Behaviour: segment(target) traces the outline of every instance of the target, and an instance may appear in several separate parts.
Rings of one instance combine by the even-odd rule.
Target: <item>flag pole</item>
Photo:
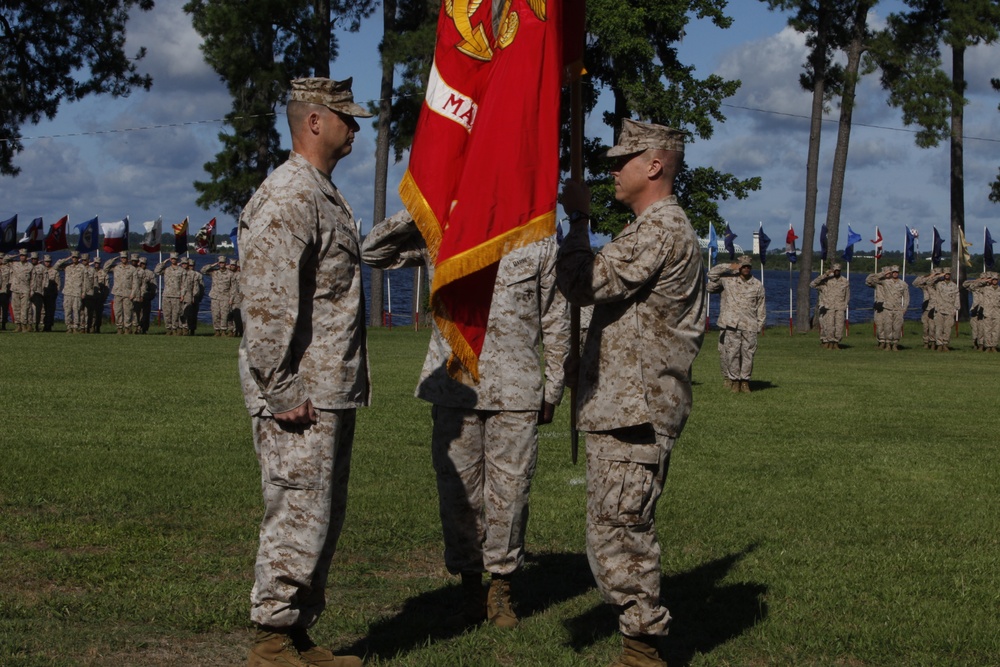
[[[577,182],[583,182],[583,152],[584,130],[582,87],[582,72],[573,77],[570,87],[570,179]],[[570,305],[570,338],[569,365],[576,370],[576,377],[569,383],[570,401],[571,462],[576,465],[578,458],[579,442],[577,396],[579,373],[580,351],[581,319],[580,306]]]
[[[414,295],[413,302],[413,319],[414,331],[419,331],[420,298],[421,299],[422,268],[419,264],[416,268],[416,283],[412,291]]]
[[[793,302],[792,277],[792,263],[789,258],[788,267],[789,265],[789,333],[790,337],[793,336],[793,321],[794,317]]]
[[[391,281],[389,273],[390,272],[386,272],[387,297],[388,301],[388,311],[387,315],[388,321],[388,327],[391,332],[392,326],[392,311],[391,288]]]

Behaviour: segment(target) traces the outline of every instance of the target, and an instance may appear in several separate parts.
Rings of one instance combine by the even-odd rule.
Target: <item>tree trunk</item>
[[[799,273],[796,294],[798,306],[795,315],[795,328],[800,334],[810,331],[810,292],[812,253],[815,231],[815,221],[818,187],[818,169],[824,100],[827,40],[823,30],[825,21],[821,18],[812,58],[813,64],[813,95],[807,167],[806,196],[802,236],[802,251],[799,261]]]
[[[314,50],[313,77],[330,78],[330,64],[332,56],[330,47],[332,30],[331,10],[329,0],[312,0],[315,14],[315,33],[312,37],[314,44]]]
[[[390,131],[392,116],[392,101],[394,78],[394,64],[383,50],[376,151],[373,216],[372,225],[380,223],[386,216],[387,178],[390,147]],[[369,324],[373,327],[384,326],[384,313],[383,270],[371,269],[371,303]],[[383,0],[383,35],[394,35],[396,30],[396,0]]]
[[[952,94],[953,98],[951,120],[951,242],[953,277],[959,284],[960,292],[959,318],[966,321],[969,316],[967,291],[962,285],[966,277],[965,267],[961,261],[959,230],[965,231],[963,135],[964,115],[964,94],[966,86],[964,71],[965,46],[953,46]]]
[[[868,1],[857,2],[852,20],[852,36],[848,48],[844,87],[841,98],[841,110],[838,125],[838,133],[833,162],[826,224],[827,228],[827,239],[828,259],[834,262],[837,255],[837,247],[847,160],[849,149],[856,90],[859,75],[861,58],[865,48],[865,37],[867,14],[873,3]]]

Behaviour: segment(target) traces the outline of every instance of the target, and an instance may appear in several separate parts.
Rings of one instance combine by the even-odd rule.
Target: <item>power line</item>
[[[812,116],[770,110],[752,107],[722,103],[721,106],[731,108],[744,110],[773,115],[789,117],[800,119],[810,120]],[[868,128],[913,134],[917,134],[920,130],[862,123],[855,121],[851,122],[852,127],[864,127]],[[1000,139],[963,135],[963,139],[968,140],[1000,143]],[[832,123],[836,123],[840,120],[831,118],[822,118],[823,122]]]

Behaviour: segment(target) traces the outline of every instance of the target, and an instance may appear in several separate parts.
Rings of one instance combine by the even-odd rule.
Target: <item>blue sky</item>
[[[141,229],[140,223],[162,215],[166,226],[189,216],[194,227],[218,216],[220,233],[228,233],[236,221],[216,210],[200,210],[192,182],[207,178],[202,166],[218,151],[219,121],[229,109],[229,98],[216,74],[202,62],[198,36],[181,10],[182,0],[158,0],[154,11],[135,16],[129,25],[128,52],[146,45],[149,55],[139,66],[154,77],[153,89],[124,99],[94,98],[61,107],[57,120],[23,128],[26,150],[15,159],[23,173],[16,178],[0,177],[0,219],[18,213],[21,230],[35,217],[42,216],[47,226],[67,213],[73,225],[97,214],[103,222],[130,216],[133,230]],[[712,139],[690,145],[687,159],[691,165],[710,165],[741,177],[762,176],[764,186],[747,200],[722,202],[721,211],[745,246],[760,222],[773,239],[781,239],[790,222],[801,236],[810,95],[799,88],[798,77],[806,53],[803,37],[786,27],[786,15],[769,12],[761,2],[743,0],[729,4],[734,26],[722,31],[705,21],[694,21],[680,49],[682,59],[695,65],[700,76],[715,73],[744,82],[737,94],[726,102],[727,123],[718,126]],[[928,247],[933,225],[949,238],[949,145],[928,149],[915,148],[912,131],[904,131],[899,112],[887,106],[876,76],[868,76],[860,85],[843,203],[841,246],[849,224],[866,239],[857,251],[866,252],[878,224],[888,249],[902,249],[904,224],[919,230]],[[1000,167],[1000,95],[990,88],[989,77],[1000,76],[1000,46],[972,48],[965,59],[969,86],[965,123],[966,223],[973,252],[981,252],[984,224],[997,237],[1000,206],[987,201],[988,186]],[[377,48],[382,24],[376,17],[357,35],[342,35],[341,56],[332,69],[334,78],[355,77],[355,99],[365,102],[378,96]],[[370,227],[374,192],[374,128],[364,124],[352,154],[337,167],[333,178],[347,195],[365,231]],[[833,107],[823,130],[817,228],[825,219],[838,109]],[[388,211],[401,206],[395,192],[406,160],[390,169]],[[611,130],[592,117],[586,132],[610,142]],[[876,26],[899,2],[882,2],[870,19]]]

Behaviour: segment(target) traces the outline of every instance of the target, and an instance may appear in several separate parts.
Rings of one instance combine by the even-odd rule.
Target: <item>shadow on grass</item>
[[[776,388],[778,386],[769,381],[763,380],[750,380],[749,383],[752,392],[757,392]]]
[[[723,585],[719,583],[736,563],[755,549],[757,545],[750,545],[744,550],[709,562],[687,572],[663,578],[661,584],[664,600],[672,616],[670,634],[665,643],[667,664],[681,666],[690,664],[696,655],[708,653],[715,648],[736,637],[766,618],[768,609],[761,599],[767,593],[767,587],[761,584],[745,583]],[[579,652],[600,640],[617,632],[617,612],[609,605],[601,604],[565,623],[571,634],[571,647]]]
[[[405,601],[402,608],[396,615],[373,624],[369,629],[367,637],[337,652],[388,659],[435,641],[442,641],[462,634],[466,630],[459,627],[449,627],[445,620],[460,610],[462,601],[461,588],[457,583],[415,596]],[[593,588],[593,581],[586,555],[578,553],[527,554],[525,565],[512,582],[512,595],[518,615],[523,619],[539,613],[551,606],[585,593]],[[487,574],[483,583],[488,582]]]

